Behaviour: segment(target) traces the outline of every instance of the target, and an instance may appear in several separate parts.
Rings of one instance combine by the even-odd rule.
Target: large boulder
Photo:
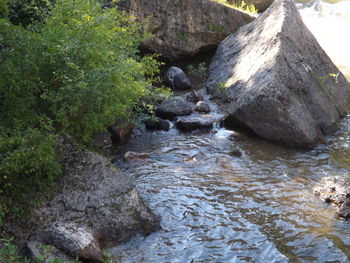
[[[201,51],[208,50],[214,48],[227,36],[235,31],[241,26],[250,22],[256,17],[210,0],[128,0],[128,5],[127,9],[131,15],[135,16],[138,21],[144,21],[149,19],[150,29],[154,36],[153,38],[144,42],[142,46],[156,53],[160,53],[163,57],[169,60],[174,60],[194,55]]]
[[[267,139],[292,147],[311,148],[323,140],[323,135],[332,133],[336,130],[338,120],[346,114],[348,105],[350,90],[350,85],[320,46],[315,38],[305,26],[292,0],[276,0],[273,5],[253,22],[239,29],[237,33],[228,37],[220,44],[209,68],[209,78],[207,84],[207,90],[215,94],[214,97],[219,98],[222,107],[226,113],[225,122],[227,126],[242,126]]]
[[[57,184],[54,196],[51,200],[33,211],[35,220],[32,222],[34,230],[30,240],[54,245],[59,249],[64,251],[73,257],[78,256],[97,260],[101,257],[100,251],[106,244],[124,242],[130,239],[135,234],[148,234],[159,228],[159,218],[152,213],[149,208],[140,197],[131,177],[124,174],[113,167],[109,160],[97,154],[82,149],[74,143],[66,135],[59,138],[58,151],[62,161],[64,175]]]

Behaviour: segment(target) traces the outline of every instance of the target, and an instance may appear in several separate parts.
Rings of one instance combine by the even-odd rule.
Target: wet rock
[[[197,102],[197,103],[195,107],[195,111],[201,112],[204,113],[209,113],[210,111],[210,106],[206,103],[204,101],[201,101]]]
[[[173,66],[171,67],[170,67],[163,77],[163,81],[166,82],[164,83],[174,90],[183,90],[190,89],[192,86],[191,82],[183,71],[183,70],[177,67]]]
[[[233,151],[229,152],[229,156],[230,155],[234,157],[242,157],[242,152],[238,150],[231,150]]]
[[[44,258],[49,262],[54,262],[54,260],[56,260],[62,263],[70,263],[74,262],[74,258],[66,255],[64,252],[52,246],[49,246],[45,243],[40,242],[36,241],[30,241],[25,243],[25,256],[30,259],[34,263],[38,263],[42,262],[42,258]]]
[[[68,223],[56,222],[51,227],[48,232],[48,237],[49,243],[53,245],[57,248],[65,252],[69,255],[75,258],[76,257],[103,262],[103,257],[104,257],[99,244],[93,234],[91,230],[86,227],[77,225],[76,223]]]
[[[137,234],[148,234],[159,228],[159,218],[152,213],[149,208],[139,196],[138,192],[133,182],[132,178],[116,170],[109,160],[97,154],[82,149],[77,145],[67,136],[61,136],[59,140],[57,147],[62,164],[64,174],[60,179],[55,188],[56,190],[53,198],[38,208],[33,209],[33,217],[37,220],[32,224],[35,226],[31,240],[38,241],[44,240],[48,229],[50,229],[55,222],[61,222],[68,225],[75,224],[81,228],[85,228],[89,229],[95,238],[102,244],[114,243],[127,241],[133,236]]]
[[[149,131],[161,130],[168,131],[170,127],[170,125],[169,121],[165,120],[157,119],[148,119],[145,121],[145,125],[146,129],[151,130]]]
[[[225,113],[225,125],[229,127],[240,126],[249,129],[263,138],[292,147],[311,148],[323,141],[324,135],[333,133],[337,128],[337,121],[346,114],[350,91],[350,85],[336,67],[304,24],[292,0],[276,0],[269,9],[250,24],[239,29],[237,33],[228,37],[220,44],[209,68],[209,78],[206,86],[215,93]]]
[[[140,159],[145,159],[150,157],[151,156],[147,153],[141,153],[129,151],[126,154],[125,152],[124,159],[126,161],[130,161]]]
[[[258,9],[258,12],[262,12],[266,10],[273,2],[273,0],[247,0],[245,1],[246,5],[254,5],[254,7]],[[229,0],[226,2],[233,4],[240,5],[242,1],[240,0]]]
[[[118,125],[114,127],[110,127],[111,137],[112,143],[115,144],[125,143],[132,133],[133,132],[134,124],[130,123],[119,123]]]
[[[173,119],[174,117],[179,116],[190,115],[193,111],[193,105],[182,98],[178,97],[175,97],[164,101],[160,104],[156,110],[156,115],[161,118],[168,119]]]
[[[325,202],[334,204],[336,207],[338,216],[345,218],[350,218],[350,184],[344,180],[337,177],[326,177],[322,179],[322,185],[314,188],[313,190],[315,194],[319,196]]]
[[[215,48],[224,38],[242,26],[252,21],[256,17],[213,1],[207,0],[128,0],[129,4],[128,9],[130,14],[134,16],[137,20],[142,21],[149,19],[150,31],[154,34],[153,38],[143,42],[144,48],[160,54],[165,58],[169,60],[176,60],[194,55],[199,52]]]
[[[176,126],[179,130],[184,131],[191,131],[197,129],[211,129],[213,126],[214,120],[210,119],[211,118],[192,117],[181,117],[183,118],[179,118],[176,122]]]
[[[196,103],[199,101],[202,101],[203,100],[203,96],[199,93],[196,91],[192,91],[186,96],[186,100],[191,102]]]

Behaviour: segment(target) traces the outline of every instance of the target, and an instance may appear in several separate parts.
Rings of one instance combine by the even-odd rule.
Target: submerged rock
[[[147,153],[141,153],[129,151],[125,153],[124,158],[125,161],[130,161],[140,159],[145,159],[150,157],[151,156]]]
[[[160,130],[168,131],[170,127],[170,122],[168,120],[156,119],[148,119],[145,121],[145,125],[146,129],[147,129],[151,131]]]
[[[250,22],[256,17],[213,1],[207,0],[128,0],[128,12],[132,15],[139,21],[144,21],[148,18],[150,21],[150,30],[155,37],[142,43],[144,47],[156,53],[160,54],[165,58],[169,60],[175,60],[197,54],[198,52],[214,48],[227,36],[235,31],[241,26]]]
[[[333,203],[337,208],[337,212],[338,216],[345,218],[350,218],[350,183],[349,183],[338,177],[326,177],[322,179],[322,186],[315,187],[313,190],[315,194],[319,196],[322,200],[328,203]]]
[[[201,101],[197,102],[197,103],[195,107],[195,111],[201,112],[204,113],[209,113],[210,111],[210,106],[206,103],[204,101]]]
[[[57,184],[55,196],[45,204],[33,211],[35,222],[33,222],[35,229],[32,234],[31,241],[39,241],[44,243],[48,242],[48,236],[55,222],[61,222],[64,226],[75,225],[79,226],[78,230],[81,229],[90,229],[84,233],[90,233],[101,244],[124,242],[128,240],[135,234],[148,234],[159,228],[159,218],[152,213],[148,207],[139,196],[138,192],[133,183],[132,178],[116,170],[109,160],[97,154],[83,150],[78,146],[72,142],[70,138],[66,136],[62,136],[59,140],[57,148],[61,157],[64,174]]]
[[[190,89],[192,86],[191,82],[183,71],[183,70],[177,67],[173,66],[169,68],[163,77],[164,82],[171,88],[174,90],[183,90]]]
[[[177,116],[180,116],[189,115],[193,112],[193,108],[192,104],[180,97],[175,97],[164,101],[160,104],[156,110],[156,115],[159,117],[166,119],[172,119]]]
[[[176,126],[179,130],[184,131],[191,131],[197,129],[210,129],[213,127],[214,121],[213,119],[201,117],[180,117],[176,122]]]
[[[209,68],[209,78],[206,87],[218,98],[223,109],[226,114],[225,121],[225,126],[242,126],[269,140],[293,147],[310,148],[323,141],[324,135],[333,133],[337,128],[337,121],[346,114],[349,101],[350,85],[342,74],[333,63],[304,24],[292,0],[276,0],[270,8],[250,24],[239,29],[237,33],[230,36],[221,43]]]

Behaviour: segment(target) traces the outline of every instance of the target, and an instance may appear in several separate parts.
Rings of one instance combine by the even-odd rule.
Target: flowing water
[[[320,145],[311,151],[292,150],[275,145],[247,134],[226,130],[218,126],[210,132],[179,133],[174,127],[168,132],[146,132],[141,130],[135,133],[123,151],[149,152],[151,157],[141,162],[129,164],[118,160],[117,165],[128,174],[137,177],[137,186],[141,194],[155,213],[161,216],[161,230],[146,237],[137,236],[129,242],[111,249],[113,255],[117,262],[152,262],[156,263],[171,262],[341,262],[350,262],[350,223],[337,218],[333,207],[322,202],[312,193],[312,189],[323,177],[336,175],[349,178],[350,160],[350,115],[341,124],[341,128],[336,135],[328,138],[327,144]],[[333,4],[315,2],[300,5],[299,8],[306,23],[318,38],[321,44],[350,79],[350,43],[349,36],[350,2],[341,2]],[[214,110],[217,118],[221,116]]]

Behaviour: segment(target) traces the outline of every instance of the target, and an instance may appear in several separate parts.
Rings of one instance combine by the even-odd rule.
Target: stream
[[[211,132],[180,133],[173,127],[167,132],[148,132],[141,128],[134,133],[128,143],[123,147],[121,155],[127,151],[147,152],[151,157],[136,163],[128,164],[118,159],[115,164],[126,173],[137,178],[136,182],[139,192],[156,214],[161,216],[161,230],[146,237],[139,236],[110,250],[116,262],[145,262],[149,263],[182,262],[186,263],[195,262],[350,262],[350,222],[344,221],[336,217],[334,207],[324,203],[312,193],[312,188],[319,183],[324,176],[337,176],[348,178],[350,166],[350,115],[341,122],[341,127],[335,135],[328,138],[326,144],[320,145],[310,151],[288,149],[265,141],[248,134],[227,130],[217,124]],[[350,1],[331,3],[316,1],[297,5],[306,24],[335,63],[350,80],[350,33]],[[213,104],[209,102],[213,110],[211,114],[218,118],[220,114]],[[198,78],[195,83],[200,86]]]

